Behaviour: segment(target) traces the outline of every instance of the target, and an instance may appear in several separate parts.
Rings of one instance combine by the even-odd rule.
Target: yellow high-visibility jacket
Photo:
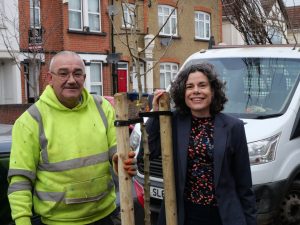
[[[13,218],[17,225],[29,225],[32,214],[32,206],[37,214],[41,215],[43,222],[47,224],[63,225],[70,224],[74,225],[91,223],[109,215],[116,208],[115,201],[116,197],[114,185],[110,170],[112,156],[116,151],[116,133],[114,125],[115,113],[113,108],[108,101],[99,96],[100,102],[84,89],[82,95],[81,103],[73,109],[66,108],[58,100],[52,88],[48,85],[38,101],[19,117],[14,124],[12,138],[12,145],[8,178],[9,182],[8,197],[10,202]]]

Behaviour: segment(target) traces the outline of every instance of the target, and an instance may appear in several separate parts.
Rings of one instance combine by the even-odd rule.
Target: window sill
[[[159,35],[158,37],[162,38],[166,38],[177,39],[181,39],[181,36],[177,36],[167,35]]]
[[[128,25],[127,28],[125,26],[121,26],[121,29],[124,30],[131,30],[135,27],[131,26],[129,27]],[[140,31],[140,29],[138,28],[136,28],[136,31]]]
[[[105,36],[108,34],[105,32],[92,32],[88,31],[90,32],[84,31],[80,31],[72,30],[68,29],[68,31],[67,29],[68,33],[78,34],[85,35],[94,35],[101,36]]]
[[[194,41],[209,42],[211,40],[207,39],[195,38],[194,38]]]

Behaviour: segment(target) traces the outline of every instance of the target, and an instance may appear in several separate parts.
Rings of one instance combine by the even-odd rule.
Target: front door
[[[123,70],[119,69],[117,70],[118,78],[118,92],[127,92],[127,70]]]

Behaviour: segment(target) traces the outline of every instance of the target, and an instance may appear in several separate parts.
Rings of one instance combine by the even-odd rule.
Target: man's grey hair
[[[84,71],[85,73],[85,64],[81,57],[80,56],[80,55],[75,52],[71,51],[62,51],[53,56],[51,60],[50,61],[49,67],[49,71],[53,71],[53,65],[57,57],[63,55],[71,55],[77,57],[81,60],[83,65]]]

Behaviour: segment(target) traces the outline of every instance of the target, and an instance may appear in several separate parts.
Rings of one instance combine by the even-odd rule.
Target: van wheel
[[[287,225],[296,225],[300,224],[300,181],[294,181],[291,186],[281,205],[279,215],[281,223]]]

